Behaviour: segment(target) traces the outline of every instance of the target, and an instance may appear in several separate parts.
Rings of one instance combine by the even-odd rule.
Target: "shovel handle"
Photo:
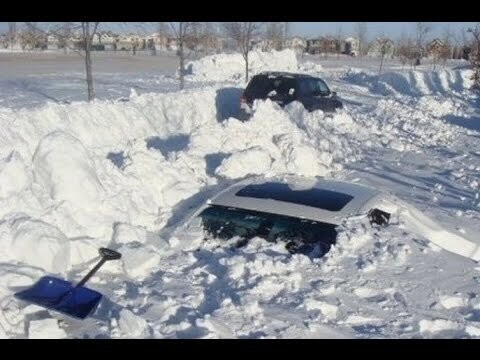
[[[112,260],[116,260],[121,258],[121,254],[113,250],[105,248],[101,248],[100,247],[99,252],[102,258],[101,259],[84,277],[83,279],[79,281],[75,287],[80,287],[84,285],[99,269],[106,261]]]

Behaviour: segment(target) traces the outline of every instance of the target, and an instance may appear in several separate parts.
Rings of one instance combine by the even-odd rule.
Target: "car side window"
[[[277,92],[277,93],[283,96],[291,96],[294,94],[295,90],[295,83],[294,79],[288,78],[284,78],[279,82],[277,88],[276,86]],[[293,93],[292,91],[293,88]]]
[[[245,211],[241,211],[231,208],[212,206],[203,211],[200,215],[204,229],[209,235],[220,239],[227,240],[236,237],[243,239],[249,239],[256,236],[261,236],[262,232],[262,228],[261,228],[267,219],[259,213],[253,213]]]
[[[328,87],[324,81],[320,79],[316,79],[312,78],[310,79],[306,78],[308,79],[303,79],[299,82],[301,94],[305,96],[324,96],[330,94],[330,91]]]
[[[309,220],[274,214],[216,206],[207,207],[200,215],[204,229],[211,237],[224,240],[236,238],[247,241],[254,237],[261,237],[271,242],[276,242],[281,241],[285,243],[287,249],[292,253],[298,253],[311,254],[316,251],[319,258],[329,250],[331,245],[335,243],[337,234],[335,229],[336,225]]]

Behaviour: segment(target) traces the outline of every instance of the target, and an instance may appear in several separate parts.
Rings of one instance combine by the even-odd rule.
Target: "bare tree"
[[[367,44],[367,23],[365,22],[359,22],[355,24],[355,33],[356,37],[358,40],[359,48],[358,46],[359,55],[363,56],[364,55],[366,54]]]
[[[16,29],[16,22],[9,22],[8,25],[8,37],[10,44],[12,51],[16,37],[17,32]]]
[[[404,34],[402,34],[400,39],[396,47],[396,54],[402,64],[402,71],[404,66],[408,63],[413,67],[414,61],[416,59],[415,42],[411,38]]]
[[[342,28],[340,25],[337,29],[335,38],[336,40],[336,49],[337,59],[339,59],[339,56],[342,51],[343,37],[343,33]]]
[[[381,57],[381,60],[379,70],[379,76],[382,72],[382,70],[386,54],[392,50],[391,48],[392,46],[391,40],[382,36],[382,37],[377,40],[379,45],[379,49]]]
[[[283,35],[284,47],[285,45],[287,40],[290,33],[290,23],[288,22],[284,22],[283,24],[283,28],[284,32]]]
[[[93,83],[92,65],[91,56],[91,51],[93,38],[98,29],[99,22],[93,22],[95,23],[87,22],[81,22],[82,31],[83,37],[82,39],[84,44],[85,57],[86,73],[87,89],[88,95],[88,101],[91,101],[95,99],[95,93]]]
[[[83,57],[85,62],[87,89],[87,98],[89,102],[95,99],[95,94],[93,81],[92,60],[91,54],[93,38],[97,32],[100,22],[85,22],[73,23],[70,22],[66,23],[55,24],[47,31],[43,29],[35,23],[26,23],[28,28],[33,29],[44,36],[52,35],[61,43]],[[77,44],[71,40],[71,35],[77,31],[80,31]]]
[[[284,30],[284,23],[276,22],[271,22],[266,24],[265,33],[265,39],[268,41],[271,48],[277,50],[281,50],[284,46],[285,31]]]
[[[197,31],[198,27],[197,23],[189,22],[183,22],[173,23],[169,23],[172,32],[176,41],[177,49],[177,55],[179,59],[179,67],[180,89],[184,89],[185,83],[185,69],[186,51],[190,45],[191,48],[193,41],[192,40]]]
[[[417,52],[417,56],[416,60],[415,65],[416,66],[421,64],[421,59],[423,56],[425,48],[425,44],[427,36],[430,32],[432,28],[429,24],[422,22],[417,22],[415,28],[415,33]]]
[[[259,35],[262,27],[260,23],[252,22],[229,22],[223,24],[226,35],[235,41],[245,61],[245,79],[248,83],[249,75],[249,55],[251,48],[251,42],[254,38],[254,37]]]
[[[468,31],[473,37],[473,48],[470,54],[470,61],[472,65],[474,72],[472,76],[473,84],[472,88],[476,90],[480,90],[480,24],[477,24],[475,28],[469,28]]]

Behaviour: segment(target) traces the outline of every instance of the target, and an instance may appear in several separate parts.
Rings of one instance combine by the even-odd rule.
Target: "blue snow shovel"
[[[100,293],[83,286],[99,269],[106,261],[121,259],[121,254],[113,250],[105,248],[99,248],[101,259],[83,279],[74,286],[71,282],[66,281],[62,279],[49,276],[45,276],[41,278],[33,285],[27,289],[13,294],[17,298],[77,318],[84,319],[95,310],[102,297]]]

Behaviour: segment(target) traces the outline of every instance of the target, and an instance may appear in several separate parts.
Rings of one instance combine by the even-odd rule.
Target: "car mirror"
[[[338,92],[334,91],[332,93],[331,91],[331,95],[334,97],[337,97],[337,93]]]

